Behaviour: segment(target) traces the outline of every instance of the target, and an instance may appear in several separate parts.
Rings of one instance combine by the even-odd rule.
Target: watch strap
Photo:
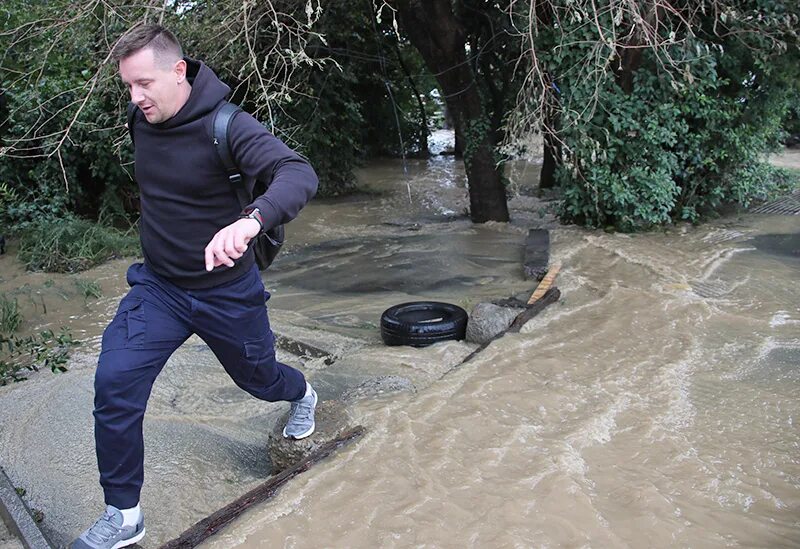
[[[248,207],[243,210],[239,215],[239,219],[254,219],[259,223],[260,227],[260,232],[263,232],[264,228],[264,224],[263,217],[261,213],[259,208],[255,207]]]

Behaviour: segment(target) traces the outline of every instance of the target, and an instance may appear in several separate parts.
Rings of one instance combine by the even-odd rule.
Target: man
[[[152,385],[170,355],[194,332],[207,343],[238,386],[263,401],[292,401],[289,420],[283,432],[285,437],[300,439],[313,434],[317,395],[299,371],[277,362],[265,302],[268,298],[247,243],[261,232],[293,219],[314,194],[319,181],[310,165],[245,112],[234,118],[228,135],[235,163],[246,177],[271,182],[267,191],[242,211],[211,138],[212,117],[231,91],[206,65],[183,57],[180,44],[168,30],[154,24],[136,27],[117,42],[112,53],[137,112],[131,129],[135,138],[135,172],[141,198],[140,236],[145,263],[131,265],[126,276],[131,289],[121,301],[116,315],[103,334],[102,349],[95,378],[95,433],[98,464],[107,507],[103,515],[72,544],[75,549],[114,549],[138,542],[144,535],[144,519],[138,503],[143,480],[143,446],[142,421]]]

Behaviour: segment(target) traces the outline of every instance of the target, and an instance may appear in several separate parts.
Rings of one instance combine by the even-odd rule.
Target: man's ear
[[[174,71],[176,75],[178,84],[182,83],[185,80],[187,71],[187,65],[185,60],[181,59],[175,63],[174,67]]]

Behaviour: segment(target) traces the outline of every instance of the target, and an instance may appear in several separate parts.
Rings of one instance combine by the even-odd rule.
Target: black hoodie
[[[150,124],[138,109],[133,121],[135,140],[135,176],[140,189],[141,203],[140,236],[145,262],[155,273],[186,289],[208,288],[227,282],[246,272],[254,264],[254,255],[251,249],[231,267],[221,266],[208,273],[205,269],[204,250],[215,234],[224,227],[236,221],[241,208],[213,143],[211,129],[213,113],[226,99],[231,90],[204,64],[187,58],[189,81],[192,87],[187,103],[172,118],[157,124]],[[250,115],[243,112],[235,117],[230,128],[230,146],[236,164],[252,187],[256,178],[269,183],[266,193],[255,198],[251,205],[260,208],[266,229],[292,220],[315,193],[318,183],[317,176],[307,161],[290,149]]]

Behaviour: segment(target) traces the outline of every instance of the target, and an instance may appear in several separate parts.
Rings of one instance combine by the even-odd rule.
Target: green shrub
[[[84,270],[113,258],[140,254],[140,250],[138,237],[133,230],[123,231],[71,216],[56,220],[48,218],[29,226],[28,230],[20,237],[19,258],[29,270],[55,272],[74,272]]]
[[[649,71],[641,71],[636,75],[633,93],[627,94],[611,80],[600,90],[603,107],[582,124],[566,115],[564,137],[570,149],[556,176],[566,192],[561,214],[565,220],[597,227],[613,225],[622,230],[644,229],[676,220],[696,221],[703,215],[716,211],[724,204],[734,202],[746,207],[754,200],[768,196],[775,182],[775,170],[765,163],[764,154],[774,143],[779,134],[780,118],[763,111],[759,126],[743,120],[753,115],[752,110],[768,110],[738,97],[726,97],[720,89],[728,83],[718,76],[713,58],[696,60],[694,85],[674,89],[669,79]],[[773,95],[770,107],[780,112],[782,98],[779,92]],[[581,96],[592,92],[576,86],[575,93]]]
[[[556,178],[565,193],[560,215],[563,220],[593,227],[615,227],[622,230],[644,229],[678,220],[698,221],[705,216],[715,215],[726,204],[735,203],[745,207],[780,188],[781,176],[764,162],[767,153],[778,148],[800,88],[800,53],[796,29],[800,11],[796,3],[768,0],[742,2],[736,10],[725,14],[697,12],[691,30],[667,14],[659,39],[666,45],[623,54],[604,45],[607,36],[624,36],[632,24],[621,11],[601,10],[590,26],[579,18],[562,20],[566,41],[558,32],[540,46],[543,61],[555,78],[562,152]]]
[[[106,46],[95,43],[98,22],[83,21],[64,26],[60,45],[53,50],[54,30],[44,31],[40,39],[25,39],[11,47],[14,26],[10,24],[8,35],[0,37],[0,46],[6,54],[0,62],[0,75],[23,74],[33,66],[36,59],[47,60],[46,70],[39,74],[36,70],[26,77],[8,77],[2,86],[8,114],[5,120],[0,114],[0,184],[15,195],[13,200],[5,200],[0,209],[0,224],[17,234],[45,212],[48,216],[58,218],[70,212],[93,219],[118,217],[133,212],[134,183],[121,162],[130,161],[131,153],[128,144],[120,149],[121,126],[124,115],[124,95],[120,85],[113,77],[113,66],[109,64],[100,70],[98,88],[84,104],[83,99],[96,69],[96,50]],[[21,6],[13,15],[23,27],[27,19],[47,18],[48,10],[70,9],[61,0],[48,6],[41,4],[27,10]],[[82,107],[79,120],[73,123],[78,106]],[[70,131],[67,140],[62,132],[69,127]]]

